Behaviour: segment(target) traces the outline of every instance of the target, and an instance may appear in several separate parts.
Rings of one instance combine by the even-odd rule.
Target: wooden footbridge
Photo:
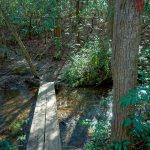
[[[61,143],[60,139],[59,126],[57,118],[57,108],[55,91],[54,86],[54,82],[49,82],[47,83],[42,83],[39,89],[38,98],[36,104],[35,110],[31,127],[30,134],[27,146],[27,150],[61,150]]]

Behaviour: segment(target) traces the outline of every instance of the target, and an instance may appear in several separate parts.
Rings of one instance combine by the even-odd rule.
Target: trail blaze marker
[[[135,0],[135,5],[136,9],[138,12],[142,12],[144,9],[144,0]]]

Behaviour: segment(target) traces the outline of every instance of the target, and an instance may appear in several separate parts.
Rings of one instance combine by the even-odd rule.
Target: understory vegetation
[[[7,130],[11,133],[11,136],[8,136],[8,140],[6,141],[0,141],[0,149],[5,150],[17,150],[20,146],[20,149],[24,143],[25,145],[27,142],[26,132],[25,130],[26,126],[29,126],[29,120],[18,120],[13,122],[12,122],[8,128]],[[11,139],[12,139],[15,138],[16,140],[16,144],[12,142],[11,143]],[[18,146],[19,144],[19,147]]]
[[[122,109],[126,107],[136,107],[136,112],[133,114],[131,114],[125,118],[123,123],[122,125],[128,134],[128,135],[132,137],[132,141],[127,140],[125,139],[121,141],[113,141],[110,145],[111,126],[112,114],[111,109],[109,109],[107,114],[101,114],[101,116],[100,121],[95,122],[95,120],[90,120],[86,119],[82,121],[81,125],[83,126],[87,126],[93,128],[92,138],[90,142],[89,142],[85,145],[85,149],[90,150],[109,150],[107,149],[114,150],[127,150],[129,145],[131,145],[132,149],[138,150],[137,149],[149,150],[150,148],[150,96],[150,86],[148,85],[141,85],[135,89],[130,91],[128,95],[120,99],[120,104],[122,108]],[[99,104],[100,108],[112,105],[112,97],[107,98],[109,99],[105,99]]]
[[[87,42],[84,46],[84,47],[75,52],[72,53],[70,57],[70,63],[67,69],[65,70],[64,77],[69,84],[70,86],[75,87],[79,86],[92,85],[99,84],[104,80],[110,77],[111,76],[110,69],[110,54],[111,52],[109,48],[109,42],[107,42],[100,44],[100,39],[96,38],[95,39],[95,40]]]

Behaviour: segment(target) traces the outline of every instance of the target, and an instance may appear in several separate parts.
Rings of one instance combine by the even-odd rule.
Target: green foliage
[[[92,120],[89,122],[88,123],[88,127],[93,128],[94,130],[92,137],[92,141],[86,144],[85,147],[86,150],[99,150],[103,149],[106,145],[108,141],[110,134],[110,122],[109,122],[105,120],[106,121],[101,120],[103,121],[98,121],[95,125]],[[87,127],[87,124],[86,125]]]
[[[135,89],[129,91],[128,94],[120,99],[120,103],[122,107],[128,107],[129,105],[133,105],[133,106],[137,105],[137,106],[142,104],[140,103],[145,103],[149,102],[150,98],[150,86],[148,85],[142,85],[144,86],[140,86]]]
[[[150,1],[149,0],[145,0],[144,7],[144,11],[143,18],[144,16],[144,21],[150,21],[150,17],[149,19],[150,13]]]
[[[132,106],[136,107],[136,112],[133,114],[128,115],[124,120],[123,125],[123,126],[125,129],[129,129],[129,133],[128,133],[132,138],[133,136],[133,142],[135,143],[131,143],[134,148],[138,147],[139,143],[143,143],[142,144],[141,146],[146,149],[149,149],[145,147],[149,147],[150,143],[149,139],[150,135],[150,120],[149,116],[150,104],[149,106],[150,100],[150,86],[146,85],[141,85],[135,89],[130,91],[129,92],[127,95],[120,99],[120,103],[122,108],[130,107]],[[119,150],[119,146],[118,149],[116,150]]]
[[[0,57],[6,57],[7,58],[10,54],[10,49],[9,49],[5,47],[0,47]]]
[[[150,57],[150,49],[142,49],[140,50],[139,59],[139,66],[138,73],[140,76],[139,80],[144,84],[150,84],[150,67],[149,63]]]
[[[53,44],[55,45],[57,49],[61,49],[62,48],[62,44],[60,38],[54,37],[52,40]]]
[[[145,0],[144,7],[144,11],[147,12],[150,10],[149,5],[150,5],[149,0]]]
[[[17,141],[23,142],[26,141],[26,135],[22,135],[17,137]]]
[[[0,150],[17,150],[17,149],[16,145],[14,145],[11,143],[7,141],[0,141]]]
[[[103,15],[99,16],[99,20],[102,22],[107,21],[105,20],[108,9],[108,4],[107,0],[96,0],[94,1],[92,0],[87,2],[87,7],[86,8],[81,10],[80,12],[80,16],[86,17],[84,16],[90,17],[92,12],[92,15],[95,11],[96,10],[94,9],[99,10],[103,13],[101,14]]]
[[[108,149],[117,150],[128,150],[128,146],[131,144],[130,141],[126,140],[124,140],[120,141],[119,142],[117,141],[111,142],[113,143],[109,145],[108,148]]]
[[[98,38],[94,40],[89,42],[78,52],[72,54],[70,58],[70,64],[66,70],[64,74],[64,79],[68,82],[70,86],[74,87],[86,85],[91,85],[102,82],[104,80],[110,76],[110,64],[108,46],[109,48],[108,43],[105,43],[105,46],[102,46],[99,42]]]
[[[31,0],[33,1],[27,0],[22,1],[18,0],[2,0],[1,4],[4,10],[7,10],[7,13],[13,22],[19,29],[20,33],[25,34],[29,34],[30,31],[33,35],[35,34],[39,34],[47,31],[53,29],[55,24],[54,23],[57,16],[56,12],[57,8],[56,5],[57,7],[56,1],[50,0],[43,0],[45,1],[37,0]],[[0,24],[5,24],[1,16],[0,20]]]
[[[111,119],[112,115],[111,117],[112,112],[109,111],[112,111],[108,109],[107,111],[107,115],[103,114],[105,113],[100,112],[99,121],[95,119],[95,118],[91,120],[92,119],[85,119],[80,122],[80,125],[83,126],[84,126],[93,130],[93,132],[91,136],[92,137],[90,142],[86,143],[84,147],[87,150],[107,150],[105,149],[110,137],[111,129]],[[105,99],[100,102],[99,105],[100,108],[98,109],[103,108],[107,106],[108,107],[112,102],[112,97],[109,97]]]
[[[26,144],[27,142],[26,131],[24,131],[24,127],[29,125],[29,124],[28,120],[18,120],[14,121],[10,124],[8,130],[9,128],[10,132],[8,136],[7,135],[7,140],[9,141],[0,141],[0,150],[18,150],[18,144],[24,144],[22,143]]]
[[[21,121],[15,121],[11,123],[9,127],[9,128],[13,133],[14,135],[20,132],[21,130],[22,132],[22,128],[23,122]]]
[[[5,150],[10,150],[11,147],[9,142],[7,141],[1,141],[0,144],[0,149]]]
[[[61,49],[60,51],[56,51],[53,57],[55,61],[56,60],[61,60],[62,53]]]

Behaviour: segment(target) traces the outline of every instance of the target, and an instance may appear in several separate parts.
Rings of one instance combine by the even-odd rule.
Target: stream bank
[[[13,51],[10,58],[3,63],[0,67],[0,106],[0,142],[5,141],[13,144],[14,149],[25,150],[28,139],[36,102],[39,85],[37,81],[33,78],[27,65],[24,59],[20,56],[14,55]],[[103,118],[101,117],[108,116],[107,112],[111,107],[107,105],[99,105],[100,102],[111,96],[111,90],[112,88],[110,84],[106,85],[106,84],[98,86],[92,87],[86,87],[72,88],[68,87],[65,83],[61,82],[56,82],[56,87],[55,85],[57,101],[58,109],[58,116],[60,127],[60,132],[62,144],[63,149],[70,150],[82,150],[85,144],[89,142],[92,138],[93,129],[91,128],[80,125],[85,120],[92,120],[94,123]],[[54,61],[52,57],[37,61],[33,61],[37,68],[39,74],[42,80],[50,82],[60,80],[61,73],[63,72],[63,65],[67,59],[62,57],[62,61]],[[8,145],[8,143],[4,143],[4,144]]]

